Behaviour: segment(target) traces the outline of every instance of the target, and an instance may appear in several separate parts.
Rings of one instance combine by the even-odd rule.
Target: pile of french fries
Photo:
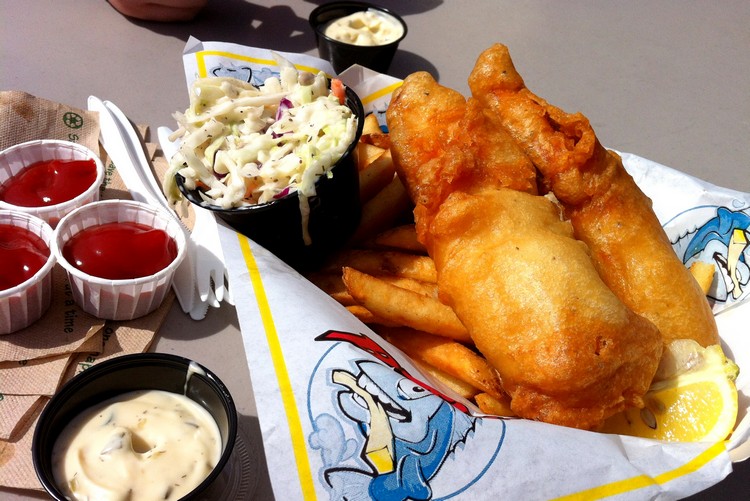
[[[382,131],[374,115],[367,115],[362,136],[356,150],[360,182],[360,194],[363,205],[361,222],[346,249],[334,257],[319,271],[307,275],[309,279],[385,339],[405,353],[427,374],[469,401],[473,401],[483,413],[512,417],[508,396],[504,393],[496,371],[476,350],[466,329],[449,306],[439,300],[435,265],[417,239],[412,214],[413,207],[405,188],[396,174],[391,154],[388,134]]]

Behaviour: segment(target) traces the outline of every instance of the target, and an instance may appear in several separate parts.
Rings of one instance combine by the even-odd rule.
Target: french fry
[[[389,150],[377,146],[362,142],[359,142],[355,148],[358,170],[360,171],[364,170]]]
[[[346,288],[344,284],[340,273],[332,273],[318,272],[316,273],[311,273],[306,276],[307,279],[342,305],[349,306],[356,304]]]
[[[437,279],[437,272],[433,261],[430,257],[395,251],[383,251],[360,249],[353,249],[342,253],[327,266],[328,271],[337,271],[344,267],[350,267],[371,275],[388,275],[419,280],[423,282],[436,283]]]
[[[382,275],[381,275],[377,277],[386,282],[399,287],[405,289],[418,293],[431,298],[438,299],[438,288],[436,283],[432,282],[426,282],[412,278]]]
[[[357,304],[352,297],[343,282],[341,273],[315,272],[307,275],[306,278],[336,301],[345,306],[351,306]],[[437,299],[437,284],[434,283],[424,282],[410,278],[399,277],[395,276],[382,275],[377,278],[393,285],[433,298]]]
[[[510,399],[506,396],[500,399],[498,399],[486,393],[479,393],[474,398],[477,405],[483,413],[491,415],[510,417],[517,415],[512,410],[510,406]]]
[[[452,309],[437,300],[409,290],[403,289],[372,276],[349,267],[345,267],[342,274],[344,283],[349,292],[356,302],[390,324],[401,325],[463,342],[472,342],[466,329],[456,316]]]
[[[346,306],[346,309],[362,322],[369,325],[374,324],[385,326],[395,326],[397,325],[388,321],[377,316],[363,306],[357,304],[353,304],[355,305]]]
[[[356,147],[356,152],[358,169],[362,170],[371,164],[384,153],[389,147],[383,148],[378,144],[366,139],[373,134],[383,134],[376,116],[373,114],[368,114],[363,121],[363,131],[359,141]]]
[[[408,213],[411,207],[411,202],[405,188],[398,177],[394,176],[388,185],[363,205],[360,223],[351,239],[352,243],[362,242],[392,225],[401,217]]]
[[[423,244],[418,241],[415,226],[413,223],[398,226],[387,229],[375,236],[373,242],[376,246],[421,254],[426,254],[426,250]]]
[[[708,294],[714,278],[715,268],[713,264],[699,261],[695,261],[691,265],[689,269],[693,276],[699,284],[704,294]]]
[[[361,138],[363,142],[386,149],[390,149],[390,138],[389,134],[379,131],[368,134],[363,134]]]
[[[363,128],[362,135],[364,136],[376,133],[382,133],[379,123],[375,114],[369,113],[371,114],[366,115],[363,124]]]
[[[394,179],[395,173],[395,169],[390,150],[384,150],[383,154],[364,168],[359,171],[359,184],[360,198],[365,204],[374,198],[380,192],[386,188]]]
[[[412,361],[420,370],[439,382],[463,398],[470,400],[474,398],[479,392],[476,388],[460,379],[448,374],[425,362],[412,357]]]
[[[498,399],[502,399],[504,395],[499,377],[496,372],[485,359],[464,345],[446,338],[406,328],[385,328],[379,331],[386,339],[412,358],[421,360],[452,376],[453,376]]]

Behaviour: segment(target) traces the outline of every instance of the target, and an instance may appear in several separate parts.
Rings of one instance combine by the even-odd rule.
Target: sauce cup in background
[[[236,409],[232,396],[222,381],[210,370],[191,360],[171,354],[153,353],[142,353],[117,357],[97,364],[74,377],[55,394],[40,415],[34,434],[32,446],[32,459],[37,476],[46,492],[55,500],[67,499],[55,480],[51,454],[57,440],[74,417],[89,408],[107,400],[129,392],[144,390],[160,390],[186,396],[208,411],[217,424],[221,438],[221,454],[217,463],[207,477],[182,499],[187,500],[225,498],[227,482],[223,477],[230,474],[228,466],[236,442],[238,425]]]
[[[59,263],[67,273],[75,302],[86,312],[99,318],[111,320],[128,320],[140,317],[152,312],[161,304],[170,288],[174,274],[186,252],[186,235],[179,222],[164,210],[140,202],[128,200],[110,200],[91,203],[77,209],[63,218],[55,230],[53,242],[53,250]],[[104,278],[86,273],[64,256],[66,243],[88,231],[94,230],[110,223],[135,223],[152,230],[162,230],[176,245],[176,255],[165,267],[151,274],[134,278]],[[138,258],[122,249],[117,249],[118,255],[110,264],[114,266],[120,260],[138,265]],[[138,238],[133,238],[129,245],[138,245]]]
[[[349,1],[337,1],[319,5],[310,13],[309,22],[315,34],[320,57],[329,61],[337,73],[340,73],[356,63],[381,73],[387,72],[400,42],[407,35],[407,26],[404,20],[389,9],[365,2]],[[402,31],[399,37],[389,43],[368,46],[356,45],[335,39],[325,33],[327,26],[332,22],[355,13],[369,11],[381,15],[401,27]]]
[[[184,177],[176,174],[176,182],[184,197],[192,203],[211,211],[238,232],[250,238],[299,271],[307,271],[315,269],[333,252],[342,246],[353,233],[359,223],[361,212],[359,193],[359,175],[354,152],[362,133],[365,116],[361,101],[353,90],[346,87],[346,104],[358,118],[357,130],[351,144],[331,170],[332,177],[320,176],[315,184],[316,195],[309,199],[310,209],[308,227],[311,243],[307,246],[303,239],[303,223],[298,195],[294,192],[270,202],[227,209],[204,202],[198,189],[190,190],[184,185]]]
[[[38,270],[30,277],[14,286],[0,290],[0,335],[12,333],[27,327],[42,317],[51,304],[52,292],[52,270],[56,261],[52,248],[53,230],[44,220],[24,212],[0,209],[0,227],[5,235],[7,229],[9,241],[0,241],[4,252],[26,252],[29,244],[24,233],[29,232],[31,237],[39,237],[46,247],[46,259]],[[11,270],[9,262],[1,262],[2,273],[21,274],[21,270]],[[15,229],[20,233],[21,241]],[[15,256],[25,260],[22,256]],[[25,263],[16,263],[20,266]]]
[[[100,189],[105,173],[102,161],[94,152],[80,144],[61,140],[45,140],[29,141],[12,146],[0,152],[0,209],[10,209],[29,213],[43,219],[54,228],[62,218],[73,210],[88,203],[99,199]],[[39,187],[61,194],[65,189],[79,193],[70,197],[60,196],[59,200],[39,203],[31,201],[21,204],[8,202],[3,194],[8,186],[34,165],[53,161],[76,161],[93,162],[94,171],[87,177],[94,180],[83,186],[71,186],[70,183],[82,182],[80,177],[73,180],[62,175],[54,176],[36,177],[37,182],[50,183],[55,176],[55,185]]]

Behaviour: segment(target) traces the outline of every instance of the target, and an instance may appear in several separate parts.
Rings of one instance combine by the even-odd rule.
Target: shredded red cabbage
[[[288,98],[284,97],[280,101],[276,114],[275,121],[279,121],[284,112],[289,109],[293,108],[293,104]]]
[[[285,111],[294,107],[293,103],[287,98],[283,97],[280,101],[275,118],[275,121],[279,121]],[[289,132],[280,134],[272,131],[272,138],[277,139],[282,136]]]

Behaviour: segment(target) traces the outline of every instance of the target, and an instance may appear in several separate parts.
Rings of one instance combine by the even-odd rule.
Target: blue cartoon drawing
[[[262,86],[268,78],[280,75],[268,67],[257,67],[253,70],[251,66],[247,65],[239,66],[232,61],[227,64],[223,62],[209,70],[210,75],[217,77],[230,77],[238,79],[242,81],[247,82],[256,87]]]
[[[308,437],[311,447],[320,451],[323,462],[322,479],[330,489],[331,499],[424,500],[433,498],[432,481],[457,450],[463,448],[481,420],[468,414],[465,407],[436,392],[410,375],[373,340],[365,336],[332,331],[318,338],[322,340],[345,340],[361,347],[378,360],[367,359],[353,360],[348,368],[330,368],[327,372],[336,416],[325,412],[314,419],[315,432]],[[350,424],[357,432],[356,438],[347,438],[341,422]]]
[[[251,84],[257,87],[263,85],[268,78],[275,77],[279,77],[279,71],[274,71],[268,67],[263,67],[256,70],[253,75],[253,80]]]
[[[216,77],[230,77],[238,79],[245,82],[251,83],[253,72],[249,66],[237,66],[234,62],[230,62],[228,66],[223,62],[210,70],[210,74]]]
[[[359,425],[365,438],[364,460],[373,468],[368,474],[374,474],[369,484],[368,491],[371,499],[431,499],[429,481],[438,471],[446,459],[474,428],[474,420],[467,415],[456,411],[448,402],[377,362],[361,361],[357,364],[361,372],[357,375],[341,370],[333,371],[332,381],[344,387],[338,395],[340,406],[345,415]],[[329,472],[329,477],[336,472]]]
[[[387,133],[388,129],[386,119],[386,114],[390,101],[383,103],[379,106],[377,106],[372,109],[372,113],[376,116],[380,125],[381,130]]]
[[[708,220],[692,234],[688,234],[683,255],[683,262],[687,265],[697,260],[709,260],[714,261],[718,274],[712,285],[710,293],[711,297],[719,302],[735,301],[739,299],[746,290],[750,279],[750,268],[748,264],[748,258],[750,235],[750,215],[741,211],[733,211],[725,207],[718,207],[715,216]]]

